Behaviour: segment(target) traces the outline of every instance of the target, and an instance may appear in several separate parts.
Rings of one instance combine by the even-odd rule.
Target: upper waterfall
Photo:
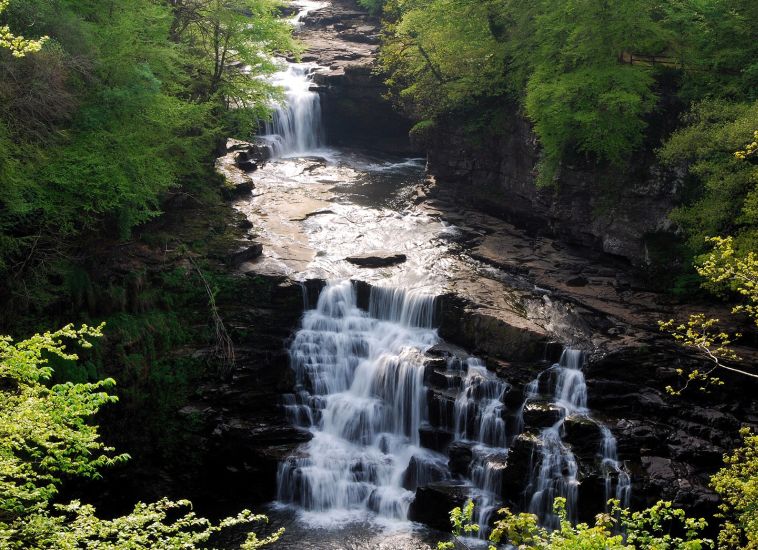
[[[270,144],[272,156],[276,158],[287,156],[304,156],[324,146],[320,99],[317,92],[311,90],[312,84],[312,77],[317,68],[316,64],[286,62],[284,69],[272,76],[272,83],[282,88],[284,93],[284,101],[275,104],[271,121],[266,123],[264,137]]]

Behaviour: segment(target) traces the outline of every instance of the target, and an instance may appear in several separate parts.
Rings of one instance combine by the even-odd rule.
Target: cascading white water
[[[528,489],[528,511],[539,516],[544,524],[552,529],[558,526],[558,519],[553,512],[554,499],[560,496],[566,499],[567,512],[570,520],[576,521],[578,509],[579,465],[571,449],[563,440],[564,425],[567,417],[572,416],[590,418],[587,406],[587,389],[584,375],[582,371],[583,355],[580,350],[565,349],[562,354],[559,362],[543,372],[527,386],[524,406],[539,395],[541,385],[544,381],[553,382],[552,397],[554,404],[560,408],[560,417],[554,425],[544,428],[540,434],[540,453],[533,467]],[[597,424],[601,437],[601,444],[598,450],[605,487],[605,501],[611,498],[618,498],[624,506],[628,505],[631,492],[630,477],[617,458],[616,441],[610,430],[601,424]],[[523,406],[519,426],[523,426]]]
[[[324,519],[343,519],[345,514],[372,512],[384,518],[405,519],[417,486],[450,478],[447,456],[421,447],[420,429],[428,425],[427,389],[424,384],[428,349],[441,341],[434,327],[434,299],[428,295],[396,288],[372,288],[366,310],[359,309],[356,288],[350,281],[332,282],[321,291],[315,309],[307,311],[289,349],[296,380],[295,393],[284,397],[284,406],[294,424],[310,430],[314,438],[280,464],[278,475],[278,500],[308,511],[321,512]],[[507,468],[508,446],[524,427],[523,417],[509,434],[504,398],[510,387],[476,358],[452,356],[447,360],[445,372],[449,392],[456,396],[451,410],[441,412],[456,441],[470,449],[473,457],[469,467],[470,493],[476,504],[476,520],[484,531],[502,498],[503,472]],[[539,433],[539,453],[534,456],[526,497],[527,510],[538,515],[546,526],[555,527],[557,519],[551,510],[555,496],[565,496],[570,519],[576,519],[580,467],[569,445],[562,440],[566,417],[589,418],[581,351],[565,350],[559,362],[541,373],[526,389],[526,402],[548,392],[550,400],[561,412],[559,420]],[[596,452],[601,459],[607,497],[615,497],[628,504],[630,488],[629,477],[617,457],[615,440],[608,428],[598,424],[603,443]]]
[[[621,507],[628,507],[630,502],[631,492],[631,480],[629,474],[618,459],[617,448],[617,442],[610,429],[605,426],[600,426],[602,437],[600,452],[602,459],[602,470],[604,481],[604,494],[606,503],[611,499],[615,499],[619,501]]]
[[[388,518],[405,519],[417,484],[443,479],[447,476],[446,457],[419,447],[419,428],[426,415],[426,391],[423,384],[424,369],[422,352],[440,340],[432,327],[433,297],[397,290],[373,289],[368,313],[358,308],[356,290],[349,281],[330,284],[320,293],[316,309],[307,312],[290,347],[291,362],[296,374],[296,394],[287,399],[286,404],[293,420],[312,431],[314,437],[299,453],[281,463],[278,474],[278,497],[281,502],[294,503],[309,511],[350,512],[370,510]]]
[[[545,374],[555,379],[553,394],[554,403],[561,409],[561,417],[555,424],[543,429],[540,435],[541,447],[539,462],[533,468],[528,490],[531,494],[528,504],[528,511],[537,515],[549,527],[557,527],[557,518],[553,513],[553,503],[555,498],[559,496],[566,498],[567,511],[570,519],[575,520],[578,499],[579,471],[577,462],[569,447],[563,443],[561,434],[565,418],[570,414],[586,414],[587,391],[584,376],[581,370],[583,357],[581,352],[577,350],[565,349],[558,363],[539,375],[536,381],[531,386],[531,392],[539,391],[540,379]]]
[[[288,156],[302,156],[315,151],[323,146],[323,135],[319,94],[311,89],[313,85],[312,78],[318,67],[314,64],[300,64],[287,62],[284,69],[272,76],[272,83],[282,88],[286,99],[274,107],[271,121],[266,123],[263,137],[269,144],[273,158]]]
[[[271,83],[283,89],[285,100],[274,105],[271,120],[265,124],[265,132],[262,138],[268,142],[272,158],[279,158],[289,156],[304,156],[321,148],[324,142],[322,124],[321,106],[319,94],[313,90],[313,76],[319,67],[314,63],[293,63],[282,59],[282,70],[274,74],[270,79]],[[325,6],[326,2],[311,0],[296,0],[292,4],[297,10],[289,22],[297,29],[301,27],[304,19],[310,12]]]
[[[502,474],[508,455],[508,435],[504,418],[505,408],[503,398],[510,386],[488,370],[480,359],[471,356],[463,364],[465,371],[462,388],[456,399],[454,409],[455,435],[458,440],[475,442],[472,448],[473,460],[471,466],[470,477],[476,490],[472,495],[476,501],[475,520],[481,527],[480,535],[486,535],[490,517],[496,509],[501,497]],[[448,363],[448,369],[454,368],[459,361],[454,358]]]

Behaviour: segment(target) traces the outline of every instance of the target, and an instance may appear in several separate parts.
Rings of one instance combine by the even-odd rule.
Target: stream
[[[235,204],[254,224],[255,237],[267,252],[253,267],[257,273],[285,276],[295,281],[327,280],[318,295],[304,296],[308,308],[288,347],[296,386],[282,400],[290,422],[311,433],[312,439],[279,465],[277,501],[266,508],[273,527],[286,526],[285,536],[274,547],[320,549],[355,548],[432,548],[443,535],[410,520],[420,514],[412,508],[417,488],[431,486],[467,495],[476,502],[476,521],[487,526],[498,507],[512,503],[538,515],[547,527],[557,524],[550,507],[555,496],[565,496],[572,519],[581,505],[578,493],[580,465],[564,438],[566,420],[591,423],[599,433],[596,463],[606,497],[629,502],[630,477],[616,455],[616,442],[610,430],[590,416],[582,368],[583,353],[565,348],[559,361],[536,364],[533,372],[541,372],[525,390],[519,405],[505,404],[511,384],[492,373],[482,359],[445,343],[439,335],[436,314],[438,297],[463,281],[475,286],[483,266],[458,251],[461,229],[414,201],[426,179],[423,158],[397,158],[369,151],[330,148],[325,141],[319,95],[313,88],[313,76],[323,69],[315,63],[285,63],[272,80],[284,89],[285,101],[277,107],[262,136],[273,157],[255,173],[256,194]],[[513,443],[526,437],[536,438],[525,495],[504,494],[502,477]],[[536,430],[523,419],[537,404],[553,415]],[[349,258],[368,254],[382,258],[403,255],[374,268],[361,267]],[[465,472],[452,468],[451,449],[464,449],[471,457]],[[306,1],[293,3],[301,9],[291,21],[299,26],[305,14],[327,3]],[[370,294],[362,303],[356,281],[370,283]]]

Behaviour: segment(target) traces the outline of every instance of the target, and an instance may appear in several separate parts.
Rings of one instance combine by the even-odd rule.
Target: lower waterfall
[[[426,416],[423,351],[440,340],[432,327],[433,297],[393,290],[373,289],[368,313],[358,308],[356,290],[349,281],[329,284],[320,294],[316,308],[307,312],[290,348],[291,363],[296,375],[296,393],[286,405],[294,422],[311,429],[314,437],[301,451],[281,464],[278,475],[278,499],[283,502],[296,503],[311,512],[371,510],[384,517],[405,520],[416,484],[446,476],[446,456],[419,447],[419,429]]]
[[[616,443],[609,429],[591,418],[587,406],[587,390],[582,369],[583,353],[565,349],[559,362],[542,371],[523,391],[523,405],[509,411],[504,399],[512,386],[489,370],[481,359],[453,354],[445,359],[430,359],[430,349],[444,344],[434,327],[435,297],[408,290],[373,287],[365,309],[359,308],[357,287],[350,281],[328,283],[320,293],[315,309],[307,310],[288,350],[296,380],[294,393],[285,396],[284,406],[292,422],[312,433],[313,438],[280,464],[278,471],[278,502],[334,519],[363,513],[395,520],[406,520],[417,487],[437,482],[464,483],[477,506],[476,521],[486,527],[504,501],[522,503],[523,508],[538,515],[546,526],[556,526],[551,504],[556,496],[566,497],[569,516],[576,520],[581,467],[564,436],[566,419],[578,419],[596,427],[599,443],[595,455],[607,498],[615,497],[628,504],[631,480],[616,456]],[[510,446],[519,435],[530,430],[539,443],[532,455],[529,478],[521,495],[503,495],[502,474],[507,465]],[[419,433],[429,429],[431,420],[437,429],[449,432],[453,445],[470,449],[471,459],[466,472],[451,473],[447,448],[427,449]],[[538,431],[525,424],[525,409],[543,401],[555,412],[555,420]],[[430,403],[429,376],[445,379],[443,392],[455,398],[443,405]]]

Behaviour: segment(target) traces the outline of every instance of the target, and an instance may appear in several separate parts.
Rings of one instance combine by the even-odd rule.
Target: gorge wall
[[[540,150],[530,124],[513,105],[505,119],[506,128],[497,128],[496,137],[476,140],[454,121],[449,121],[431,133],[426,142],[430,172],[435,175],[440,186],[451,190],[462,201],[538,234],[550,235],[563,241],[623,258],[640,267],[650,263],[655,253],[653,249],[661,239],[671,238],[673,227],[667,216],[676,203],[680,183],[675,174],[660,168],[651,152],[637,153],[623,172],[616,168],[600,168],[580,159],[574,164],[564,163],[559,169],[555,187],[538,189],[535,182]]]

